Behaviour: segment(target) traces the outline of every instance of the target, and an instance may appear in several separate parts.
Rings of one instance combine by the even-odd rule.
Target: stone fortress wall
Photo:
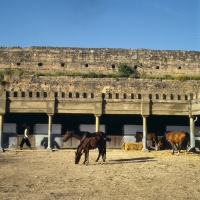
[[[51,72],[60,71],[72,71],[108,73],[112,73],[117,71],[120,64],[126,64],[140,73],[144,73],[150,75],[197,75],[200,71],[200,52],[194,51],[182,51],[160,50],[136,49],[137,50],[127,49],[87,48],[76,48],[54,47],[34,47],[26,48],[14,47],[8,48],[4,47],[0,47],[0,69],[23,69],[33,71],[47,71]]]
[[[12,47],[0,47],[0,70],[10,69],[14,69],[43,72],[78,72],[112,73],[116,73],[120,64],[126,64],[138,72],[154,76],[173,75],[171,76],[189,75],[194,76],[200,74],[200,52],[192,51],[149,50],[145,49],[139,49],[133,50],[129,49],[85,48],[46,47],[32,47],[28,48]],[[4,86],[4,90],[8,92],[10,96],[15,96],[20,97],[27,96],[48,96],[52,90],[55,96],[63,98],[77,98],[100,97],[105,94],[105,98],[120,99],[142,99],[145,93],[150,99],[188,100],[188,95],[192,94],[192,98],[198,98],[198,94],[200,85],[200,81],[195,80],[187,81],[165,80],[148,79],[114,78],[89,78],[62,76],[35,76],[25,75],[21,76],[13,75],[9,75],[4,78],[7,84]]]

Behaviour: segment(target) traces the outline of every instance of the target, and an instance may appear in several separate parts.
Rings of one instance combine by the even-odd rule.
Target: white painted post
[[[143,118],[143,141],[142,139],[143,143],[143,147],[141,151],[146,152],[150,151],[147,149],[147,138],[146,140],[147,129],[146,120],[147,116],[142,116]]]
[[[48,125],[48,145],[47,149],[48,151],[52,151],[51,145],[52,137],[52,120],[53,114],[48,114],[48,120],[49,118]]]
[[[95,115],[96,122],[95,125],[95,131],[98,132],[99,132],[100,126],[100,115]]]
[[[194,124],[197,119],[197,117],[194,121],[193,119],[193,116],[190,116],[190,150],[188,151],[192,151],[195,150],[195,140],[194,129],[195,125]]]

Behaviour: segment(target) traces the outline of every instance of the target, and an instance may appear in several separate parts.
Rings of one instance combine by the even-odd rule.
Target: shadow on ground
[[[154,160],[154,157],[141,157],[137,158],[133,158],[125,159],[109,160],[106,164],[115,164],[128,163],[143,162],[154,162],[157,160]]]

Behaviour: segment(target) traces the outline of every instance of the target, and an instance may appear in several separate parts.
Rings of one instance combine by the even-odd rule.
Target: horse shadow
[[[57,142],[56,143],[55,136],[52,136],[52,142],[51,146],[52,148],[61,149],[61,148]],[[42,141],[41,142],[41,146],[45,146],[44,147],[46,150],[48,146],[48,137],[44,137]]]
[[[156,158],[152,157],[140,157],[136,158],[132,158],[124,159],[108,160],[110,161],[105,164],[116,164],[129,163],[144,162],[154,162],[157,160],[153,160]]]

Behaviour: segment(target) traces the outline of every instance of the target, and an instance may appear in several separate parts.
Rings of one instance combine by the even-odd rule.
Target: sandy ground
[[[89,158],[90,162],[88,166],[82,164],[84,156],[82,157],[80,163],[76,165],[74,164],[75,150],[57,150],[52,152],[35,150],[23,150],[21,151],[11,150],[0,153],[0,199],[3,200],[11,199],[13,200],[18,199],[41,200],[62,199],[103,200],[132,199],[136,200],[145,199],[159,200],[166,199],[180,200],[188,199],[195,200],[200,198],[200,151],[195,154],[190,153],[185,156],[184,151],[178,156],[172,155],[170,150],[156,152],[156,151],[147,152],[135,151],[115,150],[107,149],[107,163],[102,165],[95,162],[98,152],[91,149]]]

